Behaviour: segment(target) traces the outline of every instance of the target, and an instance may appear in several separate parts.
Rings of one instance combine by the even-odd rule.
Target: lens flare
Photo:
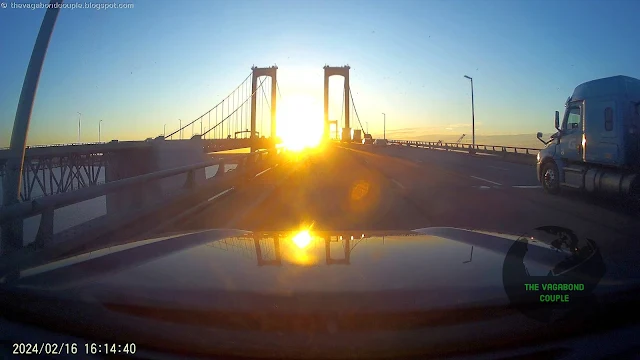
[[[351,198],[354,200],[358,201],[364,199],[367,194],[369,193],[370,187],[369,183],[365,181],[360,181],[353,185],[353,186],[351,190]]]

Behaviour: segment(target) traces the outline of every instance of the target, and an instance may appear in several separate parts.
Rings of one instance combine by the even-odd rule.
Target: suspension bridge
[[[52,212],[75,201],[70,199],[88,199],[100,196],[106,197],[107,214],[89,222],[107,221],[114,214],[139,210],[157,203],[159,199],[170,198],[186,184],[190,187],[206,183],[208,179],[243,167],[246,162],[260,162],[265,158],[277,157],[284,149],[277,135],[277,104],[282,95],[277,79],[278,66],[252,67],[250,73],[228,95],[198,117],[185,123],[180,122],[178,128],[167,132],[165,124],[162,135],[138,141],[123,141],[113,140],[107,143],[67,144],[28,147],[25,152],[24,163],[21,170],[11,167],[9,162],[15,154],[9,149],[0,150],[0,172],[4,180],[21,174],[20,202],[2,208],[5,239],[8,235],[6,219],[45,212],[48,216],[42,216],[35,243],[40,244],[53,238]],[[339,139],[344,142],[361,141],[362,123],[358,115],[349,81],[349,66],[337,67],[325,66],[325,138],[330,140],[329,124],[336,126],[334,140]],[[345,78],[343,91],[340,122],[328,120],[328,78],[336,74]],[[132,184],[142,180],[134,179],[154,179],[155,183],[128,187],[119,191],[107,190],[125,182]],[[249,155],[242,156],[220,153],[232,149],[249,149]],[[351,132],[350,121],[354,113],[361,129]],[[13,233],[19,243],[24,242],[21,230]],[[338,126],[343,126],[340,138],[337,133]],[[174,169],[189,168],[181,174]],[[6,197],[8,188],[4,186],[3,192]]]
[[[277,79],[277,66],[261,68],[253,66],[248,76],[224,98],[200,116],[184,124],[180,121],[179,127],[167,133],[165,124],[163,135],[139,141],[131,141],[121,142],[115,139],[108,143],[66,144],[27,147],[22,174],[21,201],[28,201],[43,196],[53,195],[131,176],[116,176],[127,166],[120,162],[118,170],[115,169],[115,159],[121,154],[142,153],[152,151],[163,152],[165,141],[189,141],[189,145],[180,145],[180,151],[173,145],[173,152],[176,157],[189,146],[194,150],[200,146],[205,154],[229,150],[249,148],[252,152],[261,149],[273,149],[282,142],[277,136],[276,105],[282,95]],[[361,134],[364,130],[356,109],[352,92],[348,80],[349,66],[343,67],[325,67],[326,79],[337,71],[341,74],[346,74],[342,97],[341,122],[325,120],[326,130],[325,137],[330,138],[329,124],[336,126],[334,139],[361,142]],[[5,165],[12,153],[9,149],[0,150],[0,176],[7,172]],[[328,118],[328,80],[325,84],[325,118]],[[350,120],[355,114],[360,128],[354,131],[350,127]],[[338,136],[338,126],[343,126],[341,136]],[[189,163],[189,159],[184,159],[183,165]],[[269,118],[265,120],[265,112]]]

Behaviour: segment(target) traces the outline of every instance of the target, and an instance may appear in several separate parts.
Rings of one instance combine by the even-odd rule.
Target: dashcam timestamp
[[[91,355],[118,355],[135,354],[136,350],[136,343],[130,343],[121,344],[111,343],[86,343],[82,344],[74,343],[13,343],[12,355],[74,355],[78,354]]]

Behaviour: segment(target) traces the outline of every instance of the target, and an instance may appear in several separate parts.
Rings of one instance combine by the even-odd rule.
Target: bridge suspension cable
[[[223,124],[225,120],[229,119],[230,117],[235,115],[242,106],[248,103],[248,102],[261,88],[265,80],[266,79],[262,79],[260,83],[254,92],[244,100],[244,102],[238,106],[231,112],[219,122],[209,129],[202,134],[203,136],[207,134],[212,130],[216,129],[219,125]],[[228,111],[230,111],[229,108]]]
[[[280,97],[281,99],[282,97],[282,95],[280,90],[279,83],[276,78],[276,85],[278,93]]]
[[[227,101],[231,98],[235,97],[236,92],[244,85],[245,85],[252,75],[252,73],[250,73],[230,94],[202,115],[194,120],[182,126],[175,131],[169,134],[165,135],[166,138],[170,138],[174,135],[182,131],[189,126],[191,126],[199,120],[201,121],[205,116],[209,115],[212,111],[216,110],[220,105],[223,111],[224,109],[224,103],[227,102],[227,106],[229,106],[229,102]],[[200,134],[203,135],[205,134]]]
[[[264,88],[262,88],[262,93],[269,109],[271,109],[268,98],[267,99],[266,91],[265,93]]]
[[[364,127],[363,127],[356,109],[355,104],[353,97],[353,95],[350,88],[349,87],[349,91],[351,99],[351,103],[357,119],[360,125],[361,130],[364,132]]]

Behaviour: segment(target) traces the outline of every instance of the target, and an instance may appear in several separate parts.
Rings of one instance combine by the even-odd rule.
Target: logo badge
[[[512,306],[529,318],[546,323],[582,316],[597,303],[593,291],[606,272],[605,264],[596,243],[590,239],[580,239],[571,229],[555,226],[542,226],[520,236],[509,249],[503,264],[503,286]]]

